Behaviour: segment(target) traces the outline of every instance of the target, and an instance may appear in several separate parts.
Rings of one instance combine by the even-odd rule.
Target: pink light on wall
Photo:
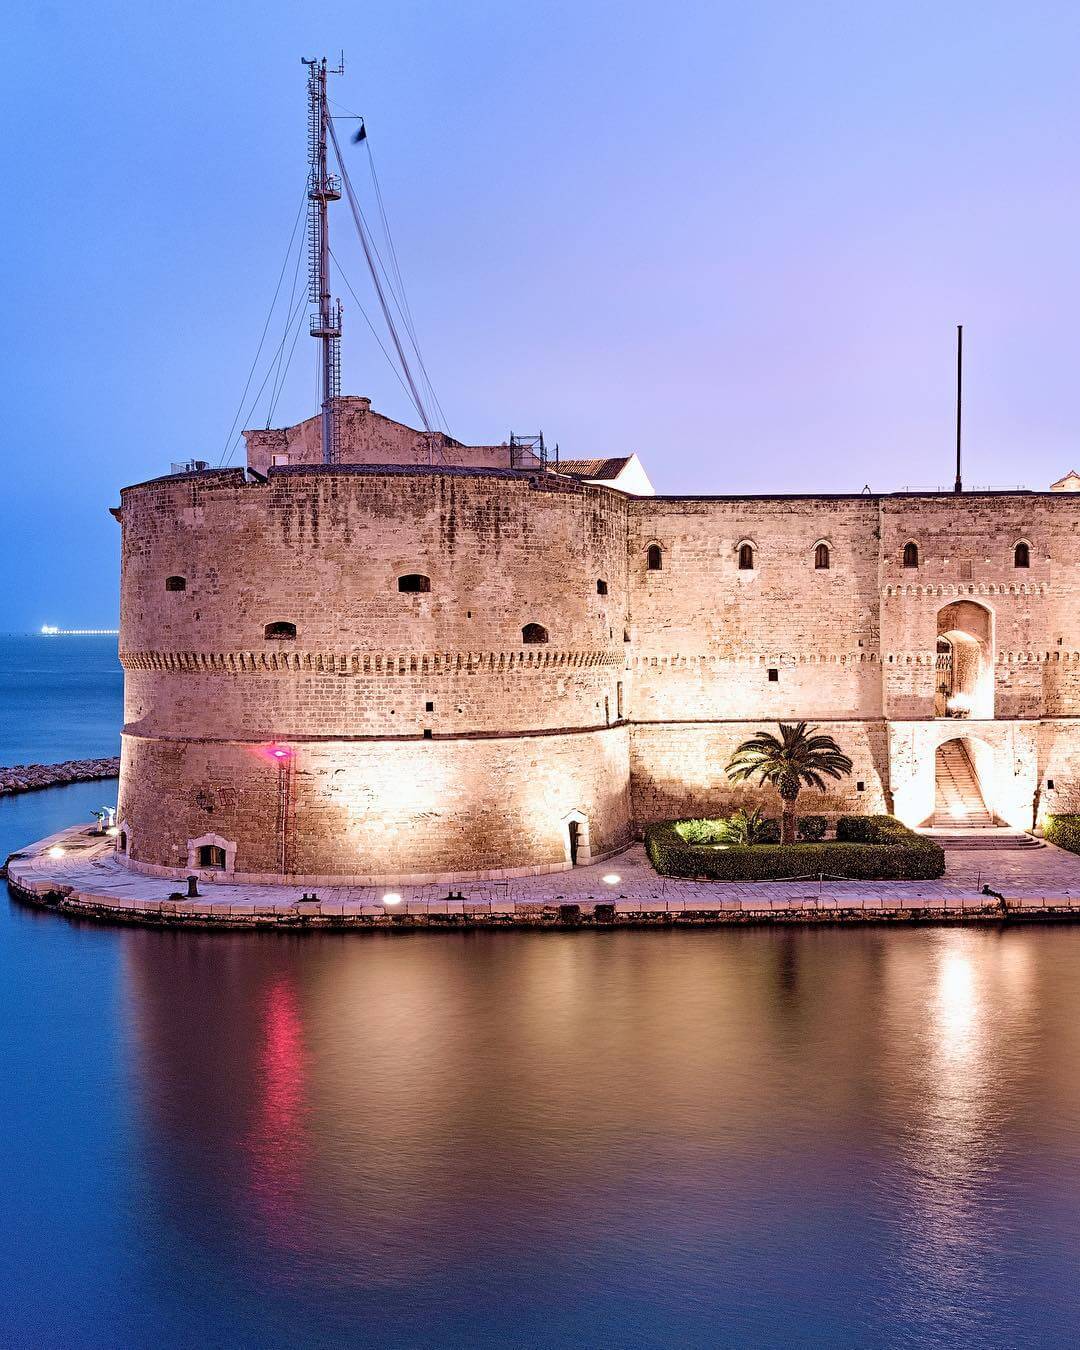
[[[273,742],[255,747],[255,753],[264,759],[272,763],[284,766],[293,758],[295,752],[292,747],[278,742]]]

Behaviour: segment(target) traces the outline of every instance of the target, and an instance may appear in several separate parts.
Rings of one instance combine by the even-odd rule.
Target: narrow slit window
[[[744,543],[739,546],[738,555],[738,564],[739,570],[754,570],[754,551],[753,546],[749,543]]]
[[[919,550],[917,544],[910,542],[904,546],[903,555],[903,568],[919,568]]]
[[[606,581],[602,579],[598,579],[596,585],[596,590],[599,595],[608,595],[608,585]]]
[[[288,640],[295,639],[297,634],[296,624],[285,621],[276,621],[266,625],[264,629],[264,638],[270,640],[276,639],[281,640]]]
[[[398,591],[404,593],[429,593],[431,589],[430,579],[426,575],[420,574],[408,574],[398,578]]]
[[[663,555],[662,550],[658,544],[651,544],[647,550],[647,570],[662,570],[663,564]]]
[[[169,592],[178,592],[186,590],[186,579],[182,576],[174,575],[166,578],[165,583],[165,589]]]
[[[778,682],[779,678],[779,672],[778,668],[768,668],[768,682]]]
[[[544,644],[548,642],[548,630],[538,623],[531,623],[524,626],[522,630],[522,640],[524,644],[532,645],[537,644]]]
[[[814,564],[816,570],[829,570],[830,566],[830,551],[828,545],[824,543],[820,543],[815,547]]]
[[[1030,546],[1025,542],[1022,541],[1016,544],[1014,552],[1014,567],[1022,569],[1030,568]]]

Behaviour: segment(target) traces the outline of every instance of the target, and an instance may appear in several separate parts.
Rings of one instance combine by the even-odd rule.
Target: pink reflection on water
[[[243,1147],[250,1166],[250,1190],[256,1222],[264,1229],[263,1239],[281,1250],[295,1250],[303,1245],[301,1202],[306,1135],[305,1064],[301,1016],[295,989],[280,979],[266,991],[262,1025],[262,1039],[257,1066],[255,1112]]]

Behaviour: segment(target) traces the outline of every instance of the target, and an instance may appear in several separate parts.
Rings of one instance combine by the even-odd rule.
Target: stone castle
[[[1080,785],[1080,476],[1069,474],[1049,491],[657,497],[636,457],[554,463],[527,446],[467,446],[381,417],[365,399],[341,398],[336,462],[323,465],[317,417],[288,429],[247,432],[247,470],[197,468],[123,490],[121,653],[126,685],[117,849],[130,868],[158,875],[215,874],[289,882],[449,880],[553,871],[614,854],[655,818],[715,813],[756,798],[726,782],[723,767],[741,739],[778,719],[808,719],[829,731],[856,763],[852,777],[806,807],[827,813],[891,811],[913,826],[933,817],[940,759],[960,746],[989,816],[1028,829],[1048,811],[1076,808]]]

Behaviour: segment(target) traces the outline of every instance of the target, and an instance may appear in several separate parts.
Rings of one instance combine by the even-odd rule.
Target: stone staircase
[[[931,821],[935,828],[957,829],[988,828],[994,826],[994,819],[986,808],[972,763],[963,744],[954,740],[941,747],[937,755],[935,813]]]
[[[948,851],[986,851],[1043,849],[1047,846],[1044,842],[1025,832],[1004,827],[982,827],[968,828],[939,828],[925,829],[921,831]]]

